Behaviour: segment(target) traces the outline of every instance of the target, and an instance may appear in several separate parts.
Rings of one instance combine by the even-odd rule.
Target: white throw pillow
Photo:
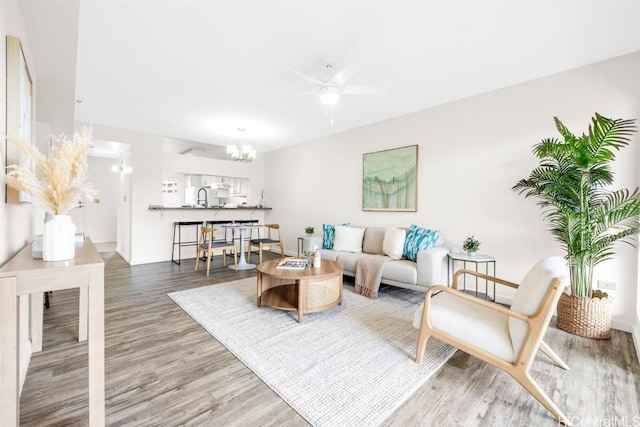
[[[363,228],[336,226],[335,229],[335,233],[333,249],[335,251],[362,252],[362,246],[365,229]]]
[[[405,241],[406,233],[405,229],[391,228],[387,228],[385,232],[383,243],[383,254],[395,259],[399,259],[402,258]]]

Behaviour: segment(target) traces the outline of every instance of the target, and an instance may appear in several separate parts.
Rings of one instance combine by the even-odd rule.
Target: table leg
[[[238,262],[237,270],[245,270],[254,269],[257,265],[248,263],[245,257],[245,249],[244,245],[245,233],[246,229],[239,226],[240,242],[240,246],[239,250],[240,254],[240,258]],[[227,268],[236,270],[232,264]]]
[[[79,342],[86,341],[88,336],[87,326],[88,320],[89,301],[88,287],[82,285],[79,289],[79,316],[78,339]]]
[[[105,425],[105,360],[104,337],[104,277],[103,266],[89,269],[88,298],[89,303],[88,320],[88,347],[89,393],[89,424],[93,427],[101,427]]]
[[[257,278],[257,306],[260,307],[261,305],[262,284],[262,281],[263,277],[261,273],[258,273]]]
[[[17,286],[17,277],[0,278],[0,383],[2,387],[2,393],[0,393],[0,409],[3,425],[10,426],[19,426],[19,420],[19,328]]]
[[[43,323],[43,315],[44,293],[35,293],[29,295],[30,305],[30,333],[32,345],[32,352],[40,352],[42,349]]]
[[[306,311],[307,305],[307,280],[297,280],[298,294],[298,323],[303,323],[303,318],[304,312]]]

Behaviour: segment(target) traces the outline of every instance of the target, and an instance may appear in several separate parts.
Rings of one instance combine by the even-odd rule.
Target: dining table
[[[264,226],[262,224],[250,223],[230,223],[221,225],[221,227],[228,229],[237,230],[239,231],[239,235],[240,245],[239,249],[240,255],[237,265],[237,267],[233,265],[228,266],[229,269],[245,270],[256,269],[256,264],[252,264],[248,262],[245,256],[245,238],[247,229],[258,229]]]

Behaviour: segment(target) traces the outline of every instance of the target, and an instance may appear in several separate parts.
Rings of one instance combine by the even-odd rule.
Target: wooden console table
[[[90,426],[105,426],[104,323],[104,263],[96,248],[88,237],[83,243],[76,243],[74,260],[47,262],[32,257],[32,244],[27,245],[0,269],[0,382],[2,389],[0,396],[0,411],[3,426],[18,426],[20,422],[19,410],[20,388],[20,344],[19,339],[20,323],[19,302],[20,296],[29,295],[30,301],[30,332],[33,351],[41,350],[43,298],[43,293],[47,291],[78,288],[80,293],[79,338],[80,342],[88,338],[89,416]]]

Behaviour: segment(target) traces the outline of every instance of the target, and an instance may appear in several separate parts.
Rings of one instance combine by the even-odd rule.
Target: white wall
[[[3,136],[0,143],[0,201],[0,266],[4,264],[11,258],[34,237],[34,210],[31,204],[5,204],[6,190],[4,182],[6,158],[6,141]],[[36,87],[36,64],[33,58],[21,11],[18,3],[14,1],[0,1],[0,34],[2,39],[0,43],[0,79],[3,83],[0,86],[0,131],[2,135],[6,135],[6,87],[4,83],[6,79],[6,35],[12,35],[20,38],[24,54],[32,76],[33,84],[34,103],[38,103],[35,97]],[[29,296],[21,296],[19,305],[20,315],[20,386],[23,384],[31,354],[31,344],[29,340],[28,324],[29,320]],[[35,122],[38,117],[33,117],[32,135],[35,135]]]
[[[354,224],[393,226],[407,226],[412,223],[441,230],[449,241],[460,246],[466,237],[473,234],[482,242],[481,252],[497,256],[497,274],[518,282],[533,263],[544,256],[564,254],[550,235],[534,200],[524,199],[510,189],[518,180],[527,176],[538,163],[531,153],[531,147],[545,137],[558,136],[553,120],[556,115],[575,133],[585,132],[595,111],[613,118],[639,118],[639,108],[640,52],[382,122],[341,134],[267,154],[266,191],[273,209],[266,220],[282,223],[285,248],[295,248],[297,237],[303,235],[305,225],[311,225],[320,230],[322,224],[349,221]],[[419,144],[419,197],[417,213],[400,213],[362,212],[361,207],[362,154],[412,144]],[[595,273],[597,278],[616,281],[618,289],[613,292],[612,311],[616,327],[629,331],[636,315],[638,251],[627,245],[618,245],[616,259],[600,266]],[[635,187],[638,183],[640,138],[636,135],[631,146],[624,149],[615,166],[616,174],[615,187]]]
[[[0,175],[2,179],[0,187],[0,226],[1,230],[0,259],[0,265],[2,265],[31,240],[34,234],[34,215],[31,205],[5,204],[6,191],[4,183],[6,157],[6,141],[3,137],[0,146]],[[0,44],[0,81],[4,82],[0,86],[0,111],[0,129],[1,135],[6,135],[6,87],[4,83],[6,79],[6,35],[12,35],[20,38],[25,56],[35,85],[36,64],[32,56],[22,14],[18,2],[14,1],[1,1],[0,6],[0,33],[2,37]],[[31,135],[35,135],[35,119],[34,122],[34,131]],[[33,92],[35,98],[35,86]]]
[[[87,203],[81,208],[84,218],[84,233],[90,237],[93,242],[117,242],[117,210],[118,186],[113,184],[120,176],[111,170],[112,166],[117,164],[117,160],[107,158],[89,157],[88,160],[89,176],[88,180],[98,192],[96,198],[100,202],[95,204]]]
[[[250,163],[237,162],[225,160],[168,153],[163,153],[163,170],[166,176],[188,174],[224,176],[249,179],[249,184],[247,205],[257,205],[260,200],[260,193],[263,187],[264,177],[264,155],[258,154],[255,160]],[[161,198],[157,203],[160,204]]]
[[[131,208],[132,174],[128,173],[120,172],[117,178],[117,202],[116,206],[117,216],[117,251],[127,262],[131,262]],[[129,147],[120,159],[123,165],[126,167],[131,167],[131,149]]]
[[[132,174],[120,174],[121,183],[117,201],[118,251],[131,265],[171,260],[172,228],[173,221],[190,220],[195,217],[186,211],[180,214],[149,210],[149,205],[160,205],[162,201],[161,185],[163,176],[174,172],[181,173],[232,176],[249,178],[252,182],[250,191],[254,200],[250,199],[249,204],[257,204],[262,186],[264,171],[263,157],[259,156],[253,163],[244,163],[200,157],[178,155],[163,153],[163,137],[159,136],[96,125],[92,125],[93,138],[130,144],[130,151],[124,158],[125,166],[131,166]],[[250,215],[262,220],[262,212],[256,213],[243,210],[238,218]],[[76,123],[77,127],[87,126],[83,123]],[[216,215],[214,210],[209,216]]]
[[[132,169],[132,174],[121,174],[123,195],[122,199],[118,201],[123,214],[123,221],[130,219],[130,224],[118,223],[118,227],[130,225],[129,231],[123,228],[122,232],[130,236],[130,254],[125,245],[122,256],[133,264],[158,261],[152,255],[153,249],[156,245],[154,234],[159,224],[148,211],[148,204],[159,204],[161,193],[162,170],[159,166],[162,156],[162,137],[148,134],[96,125],[92,125],[93,137],[97,139],[126,143],[130,145],[130,165]],[[76,123],[77,127],[88,126],[84,123]],[[128,193],[127,182],[130,182],[130,195]],[[118,241],[118,253],[122,242]]]

